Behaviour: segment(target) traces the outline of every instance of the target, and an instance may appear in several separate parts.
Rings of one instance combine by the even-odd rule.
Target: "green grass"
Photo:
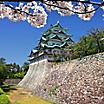
[[[47,101],[35,96],[31,97],[22,98],[17,101],[16,100],[14,104],[55,104],[53,103],[52,103],[48,101]]]
[[[32,95],[33,94],[29,91],[24,89],[19,89],[19,88],[16,90],[11,90],[9,94],[9,97],[12,104],[56,104],[54,103],[53,103],[49,101],[43,99],[39,97]]]

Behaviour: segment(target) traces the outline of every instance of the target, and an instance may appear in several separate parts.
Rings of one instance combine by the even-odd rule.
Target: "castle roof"
[[[43,33],[41,38],[37,47],[33,49],[31,54],[34,53],[34,54],[38,52],[39,52],[39,50],[51,49],[56,48],[63,48],[68,45],[68,44],[73,42],[73,39],[72,41],[71,36],[66,33],[67,29],[63,28],[59,23],[59,22],[54,25],[52,25]]]
[[[56,35],[58,31],[58,34],[60,32],[64,33],[68,30],[67,29],[63,28],[59,23],[58,21],[55,25],[51,25],[45,32],[44,31],[42,35],[49,35],[51,31],[52,32],[55,34],[56,32]],[[58,29],[59,31],[56,30]]]

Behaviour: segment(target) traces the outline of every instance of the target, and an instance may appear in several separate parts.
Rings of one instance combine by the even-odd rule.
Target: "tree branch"
[[[68,1],[71,1],[71,2],[80,2],[80,3],[92,4],[92,5],[98,5],[98,6],[101,6],[104,5],[104,1],[101,2],[94,2],[90,0],[87,0],[87,1],[82,1],[82,0],[80,1],[80,0],[68,0]],[[67,1],[67,0],[66,0]]]
[[[44,5],[45,3],[46,5],[56,7],[64,10],[68,10],[74,13],[79,14],[91,13],[98,10],[100,7],[101,6],[99,6],[93,10],[90,11],[86,11],[86,10],[83,12],[78,12],[70,9],[66,7],[62,7],[55,4],[50,4],[44,1]],[[70,1],[71,1],[72,0],[70,0]],[[100,3],[100,5],[101,5],[101,4]]]
[[[101,2],[94,2],[90,0],[85,0],[85,1],[82,1],[82,0],[63,0],[63,1],[66,1],[66,2],[71,1],[71,2],[81,2],[81,3],[93,4],[93,5],[104,6],[104,1]],[[39,1],[43,3],[45,2],[45,0],[0,0],[1,2],[32,2],[32,1]],[[58,0],[49,0],[49,1],[58,1]],[[48,0],[47,0],[48,1]]]
[[[74,13],[79,14],[91,13],[98,10],[101,6],[104,6],[104,1],[102,2],[94,2],[89,0],[85,1],[75,0],[64,0],[61,2],[65,1],[68,2],[69,1],[78,3],[79,2],[83,4],[90,4],[98,6],[98,8],[97,6],[94,10],[88,11],[86,11],[86,8],[84,12],[78,12],[70,9],[66,7],[62,7],[58,5],[56,4],[58,4],[57,1],[58,0],[52,0],[53,3],[53,4],[46,3],[48,2],[44,0],[35,0],[36,1],[40,1],[40,2],[49,6],[57,7],[57,8],[65,10],[68,10]],[[7,2],[5,1],[12,2],[30,2],[35,1],[33,0],[0,0],[1,2],[0,4],[4,4],[2,2]],[[28,14],[26,15],[37,16],[35,15],[34,15],[31,13],[26,12],[19,9],[15,9],[15,8],[9,5],[6,4],[4,5],[18,12],[22,12]],[[50,0],[50,1],[51,1],[51,0]]]
[[[19,9],[15,9],[15,8],[7,4],[5,4],[5,6],[10,8],[16,12],[19,13],[25,13],[26,15],[35,16],[37,15],[34,15],[31,13],[26,12]],[[5,3],[0,3],[0,4],[4,4]]]

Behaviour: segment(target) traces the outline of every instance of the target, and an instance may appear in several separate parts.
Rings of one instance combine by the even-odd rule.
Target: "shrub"
[[[6,92],[9,91],[10,88],[9,85],[5,84],[4,83],[1,87],[5,93]]]
[[[0,64],[0,85],[2,85],[4,80],[7,78],[9,72],[8,67],[4,64]]]
[[[3,94],[4,94],[4,92],[0,87],[0,95]]]
[[[20,72],[15,74],[14,73],[14,78],[19,79],[17,78],[22,79],[24,77],[25,73],[26,72]]]
[[[0,104],[10,104],[10,102],[8,96],[6,94],[2,94],[1,96],[0,94]]]
[[[0,104],[10,104],[9,98],[8,97],[2,89],[0,87]]]

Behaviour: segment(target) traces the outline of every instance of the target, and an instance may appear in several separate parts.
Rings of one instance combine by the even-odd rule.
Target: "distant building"
[[[41,38],[37,47],[34,48],[31,52],[29,56],[30,57],[29,59],[30,63],[33,63],[41,60],[46,59],[50,62],[57,61],[63,61],[67,60],[67,57],[65,57],[69,54],[66,50],[65,52],[65,48],[71,45],[72,43],[73,45],[73,41],[70,36],[70,35],[66,33],[67,29],[64,29],[59,23],[59,21],[57,24],[49,26],[51,27],[49,28],[43,33]]]

